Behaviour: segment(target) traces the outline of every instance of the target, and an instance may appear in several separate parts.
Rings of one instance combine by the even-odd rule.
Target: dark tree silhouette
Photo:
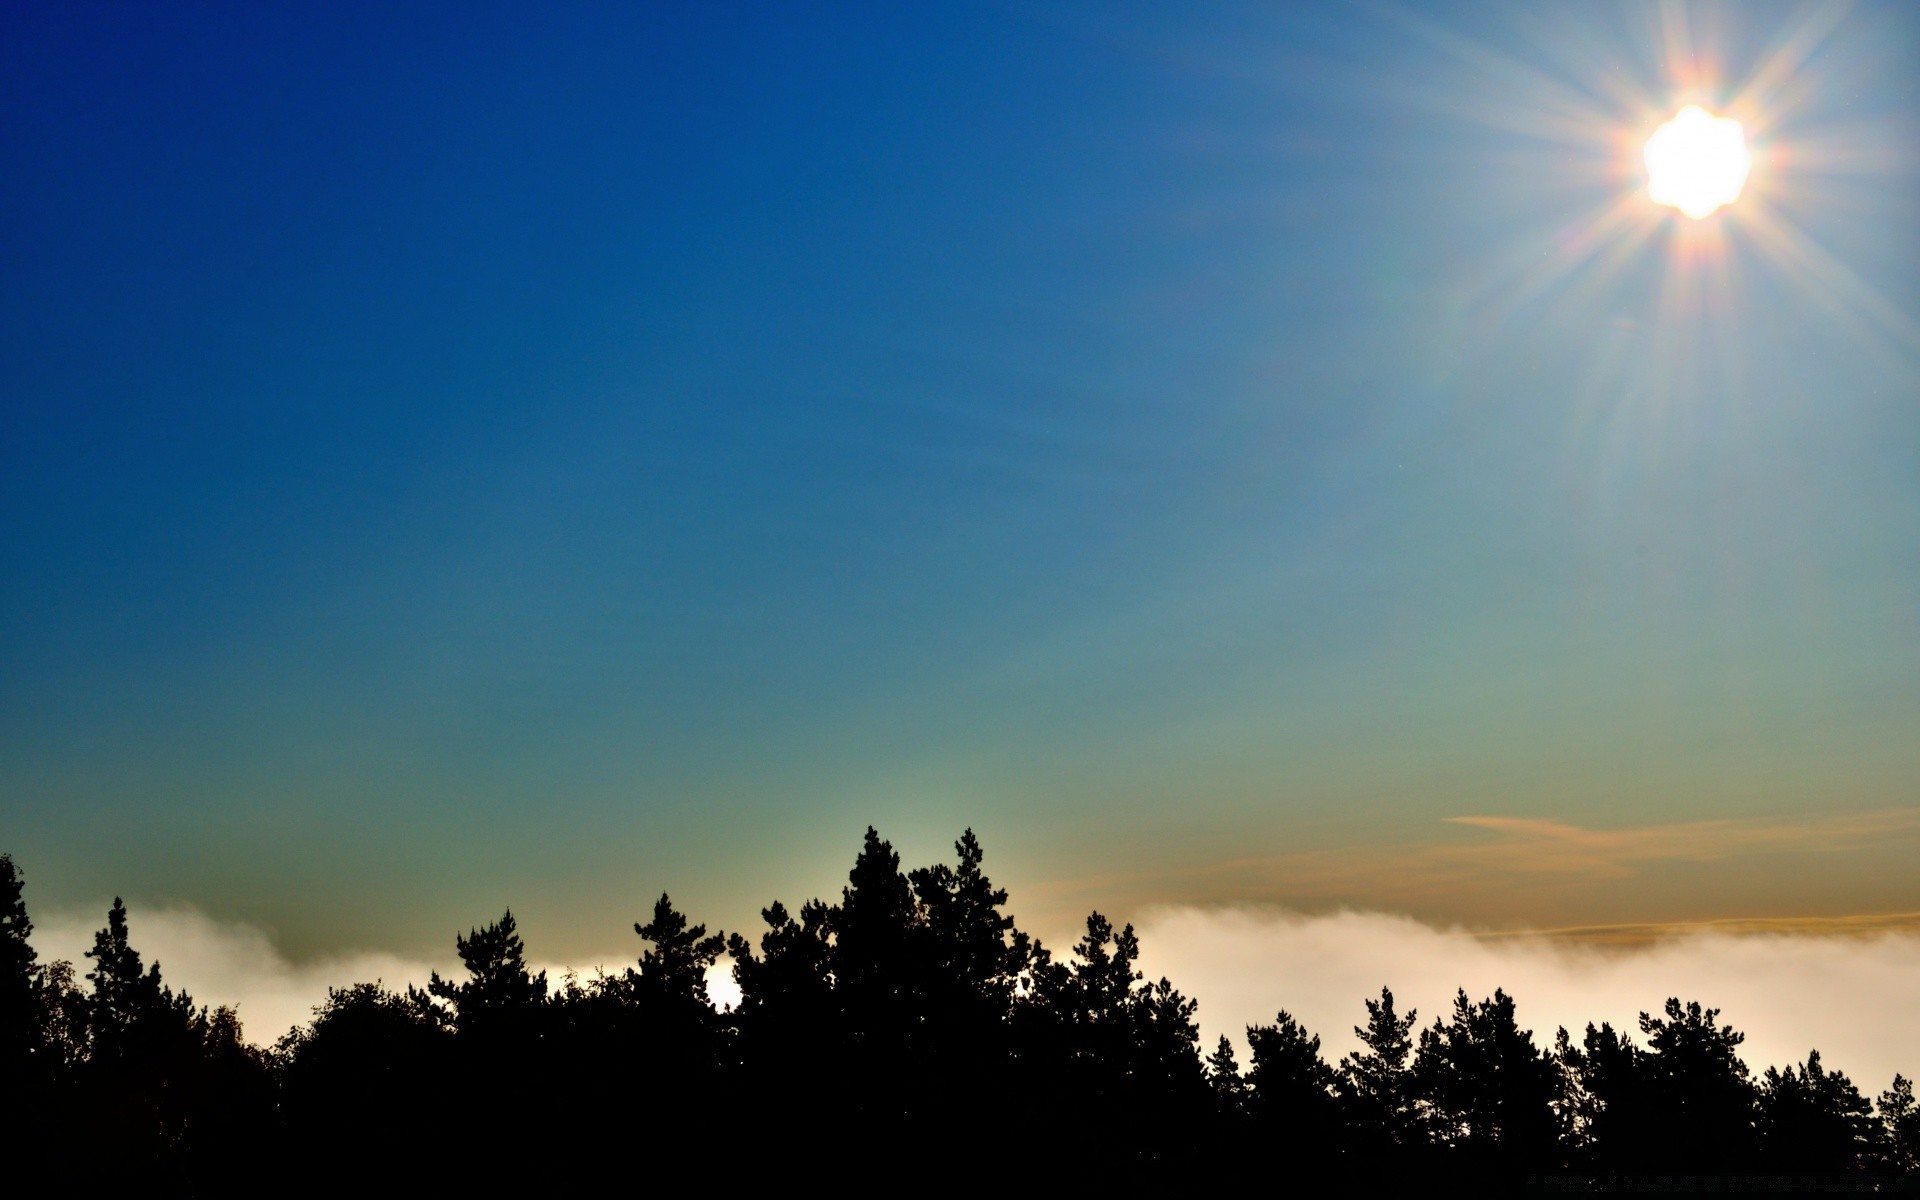
[[[426,991],[449,1005],[452,1023],[457,1031],[470,1032],[510,1022],[518,1023],[547,999],[547,983],[544,972],[532,974],[525,968],[524,947],[511,911],[507,910],[500,921],[456,938],[456,950],[469,976],[458,983],[442,979],[437,972],[432,973]]]
[[[1414,1075],[1414,1087],[1429,1116],[1432,1138],[1449,1155],[1451,1168],[1463,1178],[1519,1178],[1558,1167],[1559,1129],[1554,1106],[1560,1095],[1560,1079],[1553,1063],[1535,1046],[1530,1032],[1517,1027],[1513,1000],[1502,989],[1476,1004],[1461,989],[1456,995],[1451,1016],[1422,1031]]]
[[[300,1190],[341,1191],[377,1178],[387,1190],[522,1191],[553,1181],[595,1191],[711,1160],[736,1187],[785,1187],[805,1176],[854,1188],[967,1186],[1092,1192],[1167,1188],[1377,1194],[1443,1189],[1495,1195],[1545,1175],[1552,1190],[1732,1189],[1749,1172],[1807,1188],[1884,1189],[1920,1174],[1920,1115],[1911,1081],[1898,1075],[1875,1109],[1816,1053],[1753,1084],[1736,1052],[1744,1039],[1710,1009],[1669,999],[1659,1017],[1640,1014],[1641,1044],[1603,1024],[1541,1053],[1504,990],[1476,1003],[1461,990],[1445,1017],[1420,1033],[1386,987],[1367,1006],[1358,1050],[1330,1069],[1318,1040],[1287,1012],[1247,1030],[1247,1068],[1224,1036],[1202,1062],[1193,1000],[1139,970],[1139,937],[1096,911],[1062,962],[1017,928],[970,829],[955,843],[956,861],[904,871],[892,847],[870,827],[837,904],[769,905],[757,943],[691,922],[664,893],[634,931],[645,942],[632,966],[554,989],[529,968],[513,915],[454,939],[465,976],[394,994],[374,982],[338,989],[267,1056],[245,1045],[236,1013],[196,1007],[134,949],[120,900],[97,935],[83,992],[69,963],[38,964],[15,864],[0,855],[1,1128],[47,1162],[84,1162],[94,1190],[201,1196],[250,1195],[294,1169]],[[716,1012],[704,984],[725,945],[742,1000]],[[715,1124],[744,1115],[737,1132],[716,1141]]]
[[[1604,1022],[1598,1029],[1588,1023],[1581,1046],[1573,1046],[1565,1030],[1560,1029],[1554,1058],[1561,1074],[1561,1105],[1566,1124],[1567,1149],[1574,1165],[1597,1174],[1639,1173],[1647,1169],[1649,1142],[1657,1135],[1649,1069],[1638,1046]]]
[[[288,1152],[313,1173],[315,1183],[341,1187],[376,1176],[401,1184],[424,1184],[431,1178],[419,1150],[454,1134],[454,1124],[446,1118],[451,1031],[438,1008],[421,992],[394,993],[374,982],[330,990],[327,1001],[315,1009],[311,1025],[290,1031],[276,1046],[282,1105],[289,1127]]]
[[[1247,1027],[1251,1064],[1247,1076],[1255,1142],[1266,1156],[1288,1162],[1316,1158],[1331,1161],[1339,1154],[1344,1139],[1335,1072],[1321,1057],[1319,1036],[1309,1034],[1289,1012],[1280,1011],[1273,1024]]]
[[[796,1026],[820,1032],[832,1003],[832,949],[828,928],[830,909],[817,899],[802,905],[800,921],[795,920],[778,900],[760,914],[769,928],[761,936],[759,958],[742,935],[730,935],[728,944],[735,980],[742,993],[738,1024],[752,1035],[782,1038]]]
[[[924,926],[932,951],[933,978],[952,1017],[962,1009],[971,1010],[973,1022],[985,1018],[997,1021],[1007,1009],[1020,976],[1030,962],[1030,939],[1016,928],[1012,917],[1001,912],[1009,898],[1005,890],[994,887],[983,872],[984,852],[970,827],[955,844],[958,867],[939,864],[909,872],[909,880],[924,917]]]
[[[1205,1063],[1207,1078],[1219,1102],[1221,1113],[1231,1116],[1241,1114],[1245,1109],[1248,1097],[1248,1085],[1240,1070],[1233,1044],[1226,1035],[1220,1035],[1214,1051],[1207,1056]]]
[[[1019,1039],[1026,1080],[1068,1139],[1108,1137],[1115,1153],[1102,1164],[1085,1164],[1091,1178],[1125,1178],[1142,1169],[1171,1177],[1190,1164],[1201,1144],[1195,1134],[1213,1107],[1213,1094],[1199,1056],[1195,1004],[1164,979],[1148,985],[1135,965],[1140,945],[1131,924],[1118,931],[1097,911],[1088,917],[1085,936],[1075,945],[1071,964],[1056,964],[1036,946],[1030,988],[1023,997]]]
[[[33,928],[23,898],[23,883],[11,855],[0,854],[0,1089],[12,1099],[24,1100],[27,1088],[45,1073],[45,1017],[42,1011],[43,976],[30,940]]]
[[[1803,1065],[1765,1071],[1759,1090],[1756,1125],[1761,1165],[1767,1170],[1804,1175],[1857,1173],[1872,1168],[1878,1156],[1880,1129],[1873,1119],[1872,1106],[1844,1073],[1825,1071],[1818,1050],[1813,1050]]]
[[[1903,1075],[1896,1074],[1888,1090],[1880,1094],[1877,1100],[1877,1112],[1881,1125],[1882,1164],[1889,1172],[1920,1176],[1920,1103],[1916,1103],[1914,1083]]]
[[[38,1011],[41,1022],[38,1041],[47,1058],[39,1078],[69,1081],[80,1071],[88,1052],[88,997],[77,985],[73,964],[65,960],[57,960],[41,967],[38,972]]]
[[[923,1081],[916,1089],[920,1153],[938,1155],[965,1154],[1000,1137],[1004,1098],[1014,1085],[1009,1014],[1014,995],[1031,956],[1030,941],[1003,910],[1009,895],[990,881],[984,871],[984,852],[974,832],[968,828],[954,845],[957,865],[937,864],[907,873],[918,913],[913,929],[913,969],[919,976],[921,1023],[915,1069]]]
[[[1417,1151],[1426,1145],[1423,1117],[1417,1106],[1410,1060],[1413,1048],[1412,1029],[1417,1017],[1417,1009],[1398,1016],[1390,988],[1382,987],[1379,1001],[1366,1000],[1367,1023],[1354,1029],[1363,1049],[1340,1060],[1338,1086],[1358,1158],[1374,1170],[1390,1174],[1410,1169]]]
[[[840,1105],[846,1084],[838,1051],[842,1040],[841,1017],[834,997],[829,906],[816,899],[803,904],[797,921],[778,900],[761,912],[767,927],[759,939],[759,955],[745,937],[734,933],[728,942],[734,978],[743,998],[730,1018],[739,1057],[733,1080],[739,1110],[764,1114],[737,1153],[745,1160],[735,1171],[754,1183],[772,1181],[798,1161],[816,1163],[833,1152],[797,1114]]]
[[[647,1080],[645,1094],[628,1094],[626,1104],[599,1104],[602,1116],[619,1114],[618,1121],[644,1124],[658,1137],[690,1137],[723,1102],[721,1074],[727,1062],[730,1027],[711,1005],[705,976],[726,945],[724,933],[708,934],[704,924],[693,924],[664,893],[656,901],[650,921],[633,924],[634,933],[651,945],[640,954],[637,967],[605,980],[564,1006],[576,1042],[585,1034],[586,1063],[616,1078]],[[576,1073],[570,1076],[574,1090],[592,1092],[594,1080]]]
[[[871,1133],[870,1158],[896,1166],[917,1156],[930,1135],[915,1104],[915,1090],[930,1068],[929,994],[932,989],[933,966],[921,912],[893,847],[870,826],[837,905],[826,914],[831,940],[830,966],[837,1019],[840,1088],[837,1099],[842,1121]]]
[[[707,1006],[706,973],[726,947],[725,933],[706,934],[706,925],[691,925],[686,917],[674,909],[666,892],[656,902],[652,918],[647,924],[634,923],[634,932],[654,946],[641,955],[638,980],[641,992],[666,1004]]]
[[[1746,1065],[1738,1058],[1737,1049],[1745,1037],[1730,1026],[1715,1025],[1720,1011],[1669,997],[1664,1008],[1665,1020],[1641,1013],[1639,1023],[1648,1045],[1640,1060],[1648,1097],[1647,1123],[1638,1131],[1645,1139],[1642,1161],[1647,1169],[1660,1172],[1729,1173],[1754,1163],[1754,1092]]]
[[[125,905],[117,897],[88,957],[94,960],[86,1006],[86,1049],[80,1077],[80,1120],[92,1126],[98,1179],[151,1179],[173,1188],[185,1188],[187,1179],[221,1192],[249,1173],[249,1165],[265,1147],[272,1109],[264,1056],[245,1044],[233,1010],[196,1008],[188,995],[164,985],[159,962],[147,967],[131,944]]]
[[[494,1141],[508,1140],[519,1152],[513,1156],[473,1153],[456,1156],[447,1164],[454,1180],[467,1187],[530,1187],[538,1178],[537,1164],[563,1136],[555,1126],[564,1117],[547,1098],[557,1085],[548,1051],[553,1018],[545,974],[529,972],[514,916],[508,909],[499,920],[454,940],[467,977],[456,982],[432,973],[425,993],[411,992],[408,999],[439,1012],[453,1031],[443,1071],[443,1101],[434,1117],[441,1127],[440,1139],[471,1138],[481,1129]]]

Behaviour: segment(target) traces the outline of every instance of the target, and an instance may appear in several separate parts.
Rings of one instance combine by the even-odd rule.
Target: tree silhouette
[[[430,1179],[419,1150],[456,1134],[457,1122],[447,1119],[450,1028],[425,994],[416,990],[396,994],[374,981],[331,990],[308,1026],[293,1030],[276,1045],[281,1104],[291,1132],[289,1152],[316,1174],[318,1185],[348,1185],[376,1174],[400,1184],[424,1184]]]
[[[0,854],[0,1082],[0,1090],[24,1101],[24,1089],[44,1073],[46,1056],[42,1007],[42,974],[30,939],[33,929],[23,898],[23,883],[11,855]]]
[[[250,1161],[262,1150],[271,1115],[265,1057],[244,1044],[238,1019],[229,1008],[210,1012],[163,984],[159,962],[147,967],[130,942],[125,905],[117,896],[88,956],[94,962],[86,1004],[86,1051],[80,1075],[82,1119],[98,1134],[94,1162],[100,1179],[152,1178],[179,1187],[189,1178],[208,1180],[246,1175]]]
[[[432,973],[425,993],[409,993],[415,1003],[438,1001],[454,1035],[445,1058],[443,1104],[438,1115],[443,1138],[473,1138],[475,1130],[489,1130],[492,1138],[510,1137],[523,1153],[511,1159],[491,1154],[469,1154],[456,1157],[454,1178],[469,1186],[508,1187],[531,1185],[536,1179],[535,1162],[549,1153],[561,1135],[554,1124],[560,1115],[545,1097],[557,1086],[547,1040],[554,1021],[545,974],[529,972],[514,916],[508,909],[499,920],[454,940],[467,977],[456,982]]]
[[[966,1004],[981,1013],[1004,1014],[1020,975],[1030,959],[1030,941],[1001,910],[1008,900],[1007,891],[994,887],[983,872],[984,850],[970,827],[955,844],[957,867],[938,864],[909,872],[909,880],[924,917],[924,925],[931,945],[936,976],[952,1003]]]
[[[1554,1110],[1560,1083],[1556,1068],[1534,1044],[1530,1033],[1517,1027],[1513,999],[1498,989],[1491,998],[1472,1004],[1463,989],[1456,993],[1452,1015],[1422,1032],[1413,1085],[1427,1110],[1435,1142],[1452,1155],[1455,1169],[1476,1178],[1524,1176],[1553,1168],[1558,1157],[1558,1125]]]
[[[1882,1128],[1881,1138],[1883,1165],[1895,1173],[1920,1174],[1920,1103],[1916,1103],[1914,1083],[1903,1075],[1896,1074],[1888,1090],[1880,1094],[1877,1100],[1877,1109]]]
[[[1208,1081],[1220,1103],[1220,1112],[1229,1116],[1241,1114],[1247,1105],[1248,1085],[1239,1068],[1234,1047],[1230,1039],[1224,1034],[1219,1036],[1215,1050],[1207,1056],[1204,1064]]]
[[[707,936],[705,925],[691,925],[686,917],[675,910],[665,892],[656,903],[651,921],[646,924],[634,923],[634,932],[654,946],[641,955],[638,977],[642,991],[662,1003],[707,1007],[706,973],[726,947],[726,937],[722,932]]]
[[[77,985],[73,964],[65,960],[56,960],[39,968],[37,975],[38,996],[37,1002],[40,1021],[39,1046],[46,1056],[40,1079],[70,1080],[80,1069],[88,1054],[88,997]]]
[[[802,904],[798,921],[778,900],[761,912],[766,927],[759,940],[759,955],[743,935],[731,935],[728,942],[734,977],[743,997],[729,1020],[737,1036],[736,1103],[745,1111],[767,1114],[743,1149],[751,1182],[771,1182],[797,1162],[817,1162],[822,1154],[818,1138],[806,1123],[782,1121],[771,1114],[789,1114],[841,1105],[847,1084],[839,1051],[842,1041],[841,1018],[833,992],[830,908],[816,898]]]
[[[760,956],[756,958],[752,944],[739,934],[729,935],[728,944],[735,980],[742,993],[739,1012],[742,1029],[753,1029],[765,1021],[779,1022],[792,1015],[804,1026],[818,1029],[832,1003],[832,949],[828,927],[831,910],[817,899],[803,904],[799,921],[794,920],[784,905],[777,900],[760,914],[768,927],[760,939]]]
[[[727,1054],[728,1026],[710,1004],[705,975],[726,945],[724,933],[707,934],[705,924],[695,924],[675,909],[665,892],[655,903],[650,921],[632,925],[636,934],[652,945],[640,955],[638,971],[631,969],[602,985],[602,999],[618,1001],[611,1009],[604,1002],[596,1008],[602,1025],[595,1032],[598,1065],[635,1077],[645,1076],[654,1095],[634,1107],[657,1136],[684,1136],[707,1120],[707,1113],[722,1102],[720,1076]]]
[[[1138,934],[1095,911],[1062,961],[1017,928],[970,829],[955,843],[956,861],[903,871],[893,847],[869,827],[838,904],[769,905],[758,940],[707,932],[662,896],[633,930],[644,942],[632,967],[554,988],[529,967],[512,913],[454,940],[465,974],[397,994],[371,982],[338,989],[267,1056],[245,1044],[235,1012],[196,1007],[132,947],[125,904],[116,899],[90,953],[84,992],[68,963],[37,963],[16,866],[0,855],[0,1017],[5,1019],[0,1127],[47,1161],[84,1161],[94,1188],[188,1195],[251,1194],[294,1164],[302,1190],[446,1188],[513,1191],[544,1184],[557,1167],[577,1187],[632,1186],[633,1158],[606,1148],[638,1146],[650,1163],[718,1144],[732,1185],[786,1187],[800,1174],[858,1185],[946,1186],[948,1182],[1080,1192],[1161,1187],[1402,1193],[1417,1188],[1495,1194],[1571,1166],[1568,1185],[1621,1189],[1735,1186],[1739,1174],[1865,1190],[1890,1186],[1879,1175],[1920,1174],[1920,1107],[1904,1075],[1871,1106],[1844,1074],[1827,1070],[1817,1051],[1752,1083],[1736,1052],[1744,1040],[1711,1009],[1673,999],[1640,1021],[1641,1043],[1603,1024],[1542,1054],[1503,989],[1476,1003],[1460,990],[1446,1016],[1420,1031],[1386,988],[1367,1002],[1359,1049],[1329,1068],[1320,1041],[1287,1012],[1247,1030],[1247,1067],[1224,1036],[1202,1062],[1194,1000],[1141,972]],[[725,945],[743,999],[725,1014],[714,1010],[704,984]],[[716,1144],[713,1123],[743,1113],[740,1133]]]
[[[1639,1131],[1646,1138],[1644,1162],[1652,1171],[1729,1172],[1754,1161],[1754,1093],[1747,1068],[1735,1052],[1745,1036],[1729,1027],[1715,1024],[1720,1011],[1669,997],[1664,1008],[1665,1020],[1640,1013],[1639,1025],[1647,1040],[1646,1052],[1638,1060],[1644,1074],[1649,1104],[1647,1125]]]
[[[1005,1095],[1013,1087],[1012,1032],[1008,1018],[1016,988],[1031,957],[1031,941],[1002,910],[1009,897],[984,874],[984,850],[970,827],[955,843],[956,866],[940,863],[907,872],[918,915],[909,935],[921,1016],[915,1070],[938,1086],[918,1088],[917,1100],[921,1153],[954,1154],[991,1142],[997,1135]]]
[[[1768,1170],[1802,1174],[1835,1174],[1859,1171],[1872,1166],[1877,1155],[1880,1130],[1872,1117],[1872,1106],[1843,1073],[1824,1070],[1818,1050],[1812,1050],[1801,1067],[1767,1068],[1759,1089],[1756,1126],[1761,1164]]]
[[[1367,1023],[1354,1029],[1363,1049],[1340,1060],[1338,1086],[1358,1156],[1378,1171],[1390,1173],[1407,1169],[1416,1151],[1424,1145],[1423,1118],[1417,1106],[1410,1063],[1417,1009],[1398,1016],[1390,988],[1382,987],[1379,1001],[1366,1000]]]
[[[452,1023],[457,1031],[469,1032],[520,1020],[547,999],[546,973],[532,974],[525,968],[524,947],[511,911],[507,910],[499,921],[456,938],[456,949],[469,977],[457,983],[442,979],[436,971],[431,974],[427,992],[450,1005]]]
[[[1057,964],[1036,945],[1029,990],[1022,998],[1019,1041],[1025,1081],[1069,1137],[1109,1137],[1117,1153],[1098,1167],[1120,1179],[1141,1168],[1164,1174],[1191,1160],[1199,1145],[1195,1132],[1213,1107],[1213,1094],[1199,1056],[1195,1004],[1164,979],[1148,985],[1135,965],[1140,944],[1131,924],[1116,931],[1106,917],[1094,911],[1068,965]]]
[[[1256,1138],[1268,1154],[1296,1161],[1305,1158],[1333,1159],[1344,1142],[1335,1071],[1322,1059],[1320,1037],[1308,1033],[1289,1012],[1282,1010],[1273,1024],[1247,1027],[1250,1063],[1247,1079]]]
[[[1649,1167],[1650,1144],[1659,1134],[1649,1069],[1631,1038],[1616,1032],[1607,1022],[1597,1028],[1589,1022],[1580,1047],[1573,1046],[1565,1030],[1560,1029],[1554,1058],[1561,1074],[1562,1100],[1569,1154],[1580,1167],[1596,1173],[1641,1173]]]
[[[144,1069],[153,1066],[186,1039],[193,1011],[191,999],[184,992],[177,994],[163,984],[159,962],[144,969],[140,954],[130,945],[126,908],[117,896],[108,914],[108,925],[96,933],[94,948],[85,953],[95,964],[86,977],[92,986],[89,1007],[89,1062],[96,1068]]]

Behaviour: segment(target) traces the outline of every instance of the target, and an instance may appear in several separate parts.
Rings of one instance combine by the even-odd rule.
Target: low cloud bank
[[[1681,932],[1635,947],[1583,945],[1541,937],[1486,938],[1461,929],[1439,929],[1406,917],[1360,911],[1310,916],[1278,910],[1182,907],[1149,910],[1136,924],[1142,943],[1141,968],[1153,979],[1163,975],[1200,1004],[1199,1019],[1208,1046],[1223,1032],[1235,1040],[1245,1063],[1244,1028],[1251,1023],[1269,1023],[1284,1008],[1320,1037],[1329,1062],[1358,1047],[1352,1028],[1365,1019],[1364,1001],[1390,986],[1400,1012],[1417,1007],[1421,1028],[1449,1013],[1456,988],[1478,1001],[1499,986],[1515,998],[1519,1021],[1546,1047],[1562,1025],[1577,1039],[1587,1022],[1608,1022],[1639,1037],[1637,1015],[1658,1010],[1669,995],[1722,1009],[1719,1021],[1747,1034],[1742,1056],[1754,1071],[1801,1061],[1816,1047],[1829,1069],[1844,1070],[1869,1097],[1886,1088],[1896,1071],[1914,1077],[1920,1068],[1920,935],[1905,931],[1862,936],[1774,933]]]
[[[1152,979],[1164,975],[1200,1003],[1199,1018],[1208,1045],[1224,1032],[1244,1046],[1244,1028],[1286,1009],[1321,1038],[1329,1062],[1357,1047],[1351,1029],[1364,1018],[1363,1000],[1390,986],[1402,1011],[1417,1007],[1422,1028],[1448,1011],[1456,987],[1478,1000],[1500,986],[1514,996],[1522,1023],[1544,1047],[1562,1024],[1577,1036],[1588,1020],[1637,1033],[1636,1017],[1675,996],[1722,1009],[1722,1020],[1747,1034],[1743,1057],[1755,1071],[1800,1060],[1817,1047],[1830,1068],[1844,1070],[1870,1096],[1885,1088],[1895,1072],[1920,1075],[1920,933],[1901,931],[1855,936],[1785,933],[1684,932],[1626,949],[1523,937],[1487,938],[1387,914],[1350,912],[1311,916],[1277,910],[1185,907],[1150,910],[1139,922],[1143,968]],[[396,990],[461,970],[453,957],[438,961],[364,951],[296,965],[282,956],[262,929],[176,906],[130,912],[131,940],[147,963],[160,962],[165,981],[205,1005],[235,1005],[249,1040],[266,1045],[309,1018],[330,988],[375,979]],[[38,917],[33,942],[43,960],[67,958],[82,977],[105,904],[95,911]],[[738,997],[724,959],[709,974],[710,993],[722,1005]],[[535,963],[556,987],[570,970],[589,981],[597,968]],[[605,970],[620,971],[634,960],[609,956]]]
[[[270,1046],[291,1028],[308,1023],[330,989],[375,980],[394,991],[425,985],[432,972],[464,979],[464,971],[454,954],[442,960],[427,960],[374,951],[352,952],[300,964],[286,960],[263,929],[243,923],[216,920],[186,905],[129,910],[129,940],[147,965],[160,964],[163,982],[177,991],[184,990],[200,1005],[236,1007],[247,1041]],[[74,964],[76,981],[83,989],[91,961],[83,956],[91,949],[108,907],[104,902],[87,911],[35,916],[34,946],[43,963],[65,958]],[[534,971],[546,971],[550,988],[558,988],[569,973],[587,983],[599,969],[617,973],[635,961],[609,957],[606,962],[580,966],[541,962],[529,964]],[[725,959],[708,974],[710,996],[725,1007],[740,997]]]
[[[147,966],[159,963],[163,982],[177,991],[185,989],[198,1005],[236,1007],[247,1040],[268,1046],[294,1026],[306,1024],[331,987],[376,980],[397,991],[410,983],[424,984],[433,969],[445,970],[449,964],[412,959],[384,952],[355,952],[295,965],[280,954],[265,931],[244,923],[219,921],[187,906],[129,909],[129,940]],[[36,914],[32,943],[43,962],[66,958],[74,964],[76,981],[83,989],[91,961],[83,956],[93,945],[108,906],[103,903],[87,913],[57,913],[47,918]]]

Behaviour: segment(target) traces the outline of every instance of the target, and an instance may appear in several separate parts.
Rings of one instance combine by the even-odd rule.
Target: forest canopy
[[[955,861],[904,870],[894,848],[870,827],[837,899],[769,903],[755,932],[708,931],[664,895],[636,921],[632,965],[558,983],[531,969],[511,910],[454,938],[462,971],[397,991],[374,979],[333,989],[309,1020],[266,1049],[246,1043],[234,1011],[197,1004],[135,948],[135,920],[116,898],[83,964],[38,960],[19,869],[0,855],[0,1066],[12,1134],[43,1163],[85,1163],[90,1179],[140,1180],[171,1195],[221,1195],[256,1190],[262,1174],[297,1166],[317,1183],[538,1180],[613,1183],[711,1170],[745,1182],[827,1171],[866,1191],[940,1175],[1116,1184],[1150,1181],[1251,1185],[1281,1177],[1320,1191],[1367,1193],[1419,1179],[1444,1179],[1488,1190],[1775,1190],[1814,1186],[1893,1191],[1920,1186],[1920,1110],[1908,1077],[1871,1099],[1818,1054],[1754,1075],[1737,1053],[1744,1037],[1699,1000],[1667,998],[1626,1030],[1603,1024],[1541,1037],[1518,1025],[1513,996],[1458,993],[1445,1013],[1401,1012],[1390,986],[1356,1004],[1358,1051],[1330,1062],[1317,1036],[1284,1010],[1246,1030],[1247,1063],[1227,1037],[1202,1047],[1193,998],[1139,970],[1139,937],[1094,911],[1077,943],[1058,953],[1017,928],[971,829],[955,843]],[[725,954],[741,1001],[717,1010],[704,981]]]

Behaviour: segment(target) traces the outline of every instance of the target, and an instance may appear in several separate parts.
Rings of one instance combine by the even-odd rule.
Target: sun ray
[[[1803,105],[1815,92],[1813,77],[1803,68],[1840,25],[1852,6],[1836,2],[1810,11],[1804,23],[1789,29],[1763,63],[1753,71],[1726,104],[1758,137]]]
[[[1920,324],[1871,286],[1841,260],[1823,249],[1814,239],[1795,226],[1785,211],[1758,196],[1746,224],[1752,231],[1751,243],[1811,299],[1843,325],[1871,325],[1890,343],[1913,355],[1920,355]]]

